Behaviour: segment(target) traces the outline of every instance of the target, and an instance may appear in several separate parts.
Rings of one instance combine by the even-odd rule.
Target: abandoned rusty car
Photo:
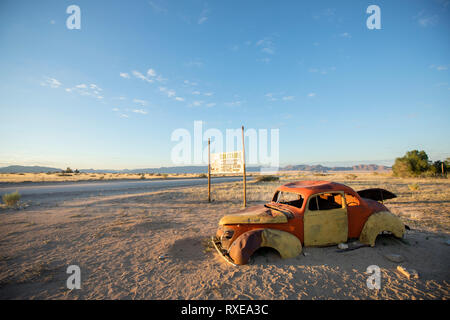
[[[359,239],[360,244],[374,246],[377,236],[384,231],[392,233],[395,237],[402,238],[405,231],[405,226],[399,218],[388,210],[383,204],[384,200],[395,198],[396,195],[386,190],[377,188],[363,190],[356,192],[351,188],[342,184],[328,181],[299,181],[286,184],[277,188],[272,201],[263,205],[250,207],[233,214],[226,215],[219,221],[219,228],[212,240],[219,254],[233,265],[241,265],[247,263],[254,252],[263,246],[275,249],[282,258],[293,258],[300,254],[303,246],[322,246],[333,245],[346,242],[350,239]]]

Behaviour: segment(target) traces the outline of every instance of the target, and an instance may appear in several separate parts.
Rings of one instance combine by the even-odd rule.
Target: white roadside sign
[[[243,155],[242,151],[233,151],[235,152],[216,153],[211,155],[210,166],[211,164],[211,174],[220,174],[239,173],[243,173],[243,162],[242,155]]]

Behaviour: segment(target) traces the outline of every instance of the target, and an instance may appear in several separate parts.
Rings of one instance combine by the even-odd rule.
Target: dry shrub
[[[3,202],[8,206],[12,206],[16,205],[19,201],[21,197],[17,190],[16,192],[8,194],[4,194],[2,197]]]

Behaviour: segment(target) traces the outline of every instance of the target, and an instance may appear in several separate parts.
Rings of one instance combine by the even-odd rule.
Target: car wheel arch
[[[247,264],[250,258],[259,248],[266,247],[272,248],[278,252],[282,258],[293,258],[300,254],[302,250],[302,245],[299,239],[291,233],[285,231],[267,228],[265,229],[259,229],[248,231],[242,234],[232,243],[228,252],[233,261],[237,264]]]
[[[380,233],[385,231],[390,232],[397,238],[402,238],[405,232],[405,226],[400,219],[389,211],[381,211],[373,214],[368,218],[361,232],[359,239],[361,243],[369,245],[373,247],[375,246],[376,239]]]

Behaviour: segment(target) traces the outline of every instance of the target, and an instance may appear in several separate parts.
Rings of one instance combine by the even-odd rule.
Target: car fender
[[[388,211],[381,211],[371,215],[366,222],[360,235],[359,241],[362,243],[367,244],[371,246],[375,246],[376,237],[383,231],[388,231],[392,233],[395,237],[402,238],[405,231],[405,227],[402,221],[395,215]]]
[[[248,231],[239,236],[231,245],[228,252],[235,264],[244,264],[248,263],[249,259],[256,250],[262,247],[269,247],[277,250],[282,258],[293,258],[300,254],[302,250],[302,246],[300,240],[292,234],[284,231],[266,228],[268,229],[259,229]]]

